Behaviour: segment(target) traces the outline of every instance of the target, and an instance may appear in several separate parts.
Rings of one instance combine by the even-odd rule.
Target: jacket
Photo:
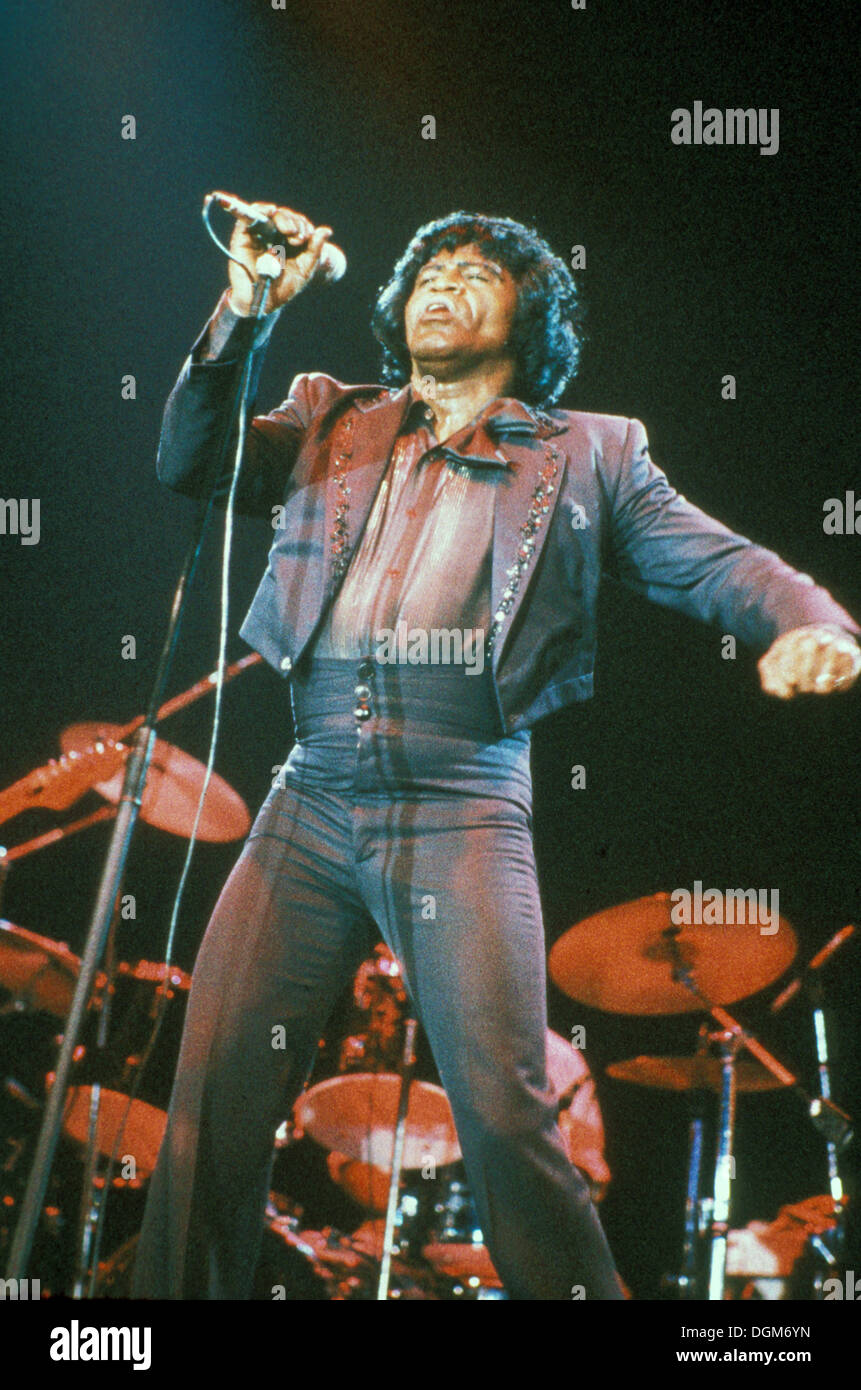
[[[761,651],[788,630],[813,622],[835,623],[856,635],[861,631],[850,615],[811,579],[686,501],[651,459],[646,431],[639,419],[526,406],[513,416],[497,415],[495,446],[508,465],[496,494],[492,558],[491,631],[486,638],[501,732],[509,734],[593,693],[597,605],[602,576],[607,572],[649,599],[688,614]],[[267,567],[240,633],[277,672],[289,678],[334,598],[368,514],[410,400],[409,387],[393,390],[376,385],[346,385],[323,373],[303,373],[294,378],[288,397],[275,411],[250,421],[236,501],[238,512],[267,519],[275,530]],[[236,361],[194,361],[202,336],[188,358],[166,406],[157,462],[158,478],[185,495],[204,496],[214,482],[213,462],[236,381]],[[259,337],[252,358],[252,383],[258,379],[266,342]],[[227,490],[223,470],[217,497]]]

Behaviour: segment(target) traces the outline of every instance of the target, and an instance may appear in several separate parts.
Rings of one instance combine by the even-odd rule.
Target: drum
[[[154,1169],[167,1121],[166,1113],[179,1047],[191,977],[177,967],[168,968],[160,963],[140,962],[136,967],[120,964],[110,1001],[111,1019],[106,1049],[99,1051],[96,1040],[100,1010],[105,1006],[105,995],[98,997],[84,1030],[84,1041],[76,1051],[75,1084],[68,1088],[62,1132],[82,1147],[87,1141],[91,1118],[98,1098],[97,1148],[103,1158],[115,1157],[119,1175],[133,1186],[146,1180]],[[46,1084],[52,1085],[54,1073],[49,1073]]]

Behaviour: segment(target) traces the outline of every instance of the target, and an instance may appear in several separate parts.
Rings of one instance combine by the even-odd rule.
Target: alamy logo
[[[0,1300],[40,1300],[40,1281],[31,1279],[0,1279]]]
[[[779,147],[779,108],[733,108],[722,110],[715,108],[703,109],[702,101],[694,101],[692,110],[677,108],[671,114],[671,141],[677,145],[759,145],[761,155],[777,154]]]
[[[692,892],[686,888],[675,888],[670,895],[671,907],[670,918],[673,925],[711,925],[760,924],[760,935],[774,935],[779,929],[779,889],[729,889],[725,892],[715,888],[703,889],[703,881],[695,880]]]
[[[398,620],[396,629],[380,628],[376,634],[376,661],[381,664],[442,665],[464,665],[466,675],[482,674],[484,668],[484,631],[480,628],[430,628],[410,628],[405,620]]]
[[[825,1279],[822,1285],[822,1297],[824,1301],[839,1300],[861,1301],[861,1276],[856,1276],[854,1270],[846,1270],[843,1280],[836,1277]]]
[[[51,1332],[50,1358],[55,1361],[132,1361],[134,1370],[148,1370],[151,1365],[151,1328],[100,1326],[81,1326],[77,1319],[72,1319],[70,1327],[54,1327]]]
[[[40,535],[40,499],[36,498],[6,499],[0,498],[0,535],[18,535],[21,545],[34,545],[39,543]]]

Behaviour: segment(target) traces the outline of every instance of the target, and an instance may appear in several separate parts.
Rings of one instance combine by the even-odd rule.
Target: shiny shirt
[[[430,411],[410,387],[411,401],[363,532],[356,547],[343,584],[315,643],[314,656],[353,659],[380,653],[381,633],[399,634],[401,649],[411,633],[460,629],[467,653],[485,640],[490,623],[491,551],[495,496],[502,476],[510,466],[484,427],[503,410],[508,418],[518,403],[506,398],[494,399],[470,422],[440,445],[433,434]],[[427,661],[445,660],[446,645],[428,638]]]

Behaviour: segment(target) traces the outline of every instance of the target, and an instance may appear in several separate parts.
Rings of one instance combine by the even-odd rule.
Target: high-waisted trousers
[[[509,1299],[621,1299],[616,1270],[585,1180],[567,1159],[546,1074],[546,989],[545,944],[531,833],[530,735],[500,736],[489,677],[463,667],[384,665],[319,658],[294,674],[291,688],[296,742],[264,803],[216,906],[197,957],[166,1132],[149,1192],[132,1287],[135,1297],[241,1299],[250,1297],[262,1238],[276,1132],[309,1076],[332,1007],[375,941],[382,937],[397,958],[450,1102],[481,1230]],[[356,685],[367,689],[365,722],[355,719]]]

